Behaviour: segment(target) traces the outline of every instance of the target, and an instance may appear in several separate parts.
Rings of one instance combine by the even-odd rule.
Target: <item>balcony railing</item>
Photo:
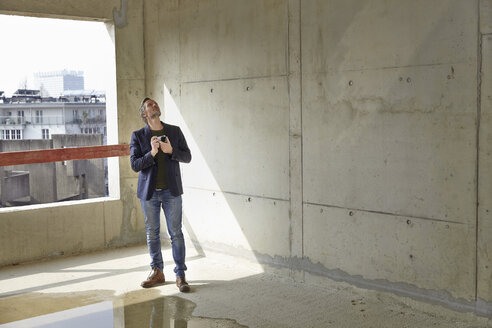
[[[21,117],[5,116],[0,116],[0,124],[5,125],[14,125],[25,124],[25,117]]]
[[[51,125],[74,124],[102,124],[106,123],[106,117],[100,116],[82,119],[80,118],[73,118],[67,119],[64,123],[63,117],[57,116],[28,117],[6,116],[0,116],[0,125],[14,125],[37,124]]]
[[[30,117],[4,116],[0,116],[0,125],[17,125],[32,124],[55,125],[63,125],[64,123],[63,117],[57,116],[40,116]]]

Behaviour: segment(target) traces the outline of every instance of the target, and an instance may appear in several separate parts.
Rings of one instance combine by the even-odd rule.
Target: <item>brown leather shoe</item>
[[[165,278],[163,273],[160,269],[156,268],[153,268],[152,272],[151,272],[146,280],[141,283],[142,288],[149,288],[158,285],[162,284],[165,282]]]
[[[186,281],[185,277],[180,277],[176,278],[176,284],[180,292],[188,292],[190,291],[190,287],[188,283]]]

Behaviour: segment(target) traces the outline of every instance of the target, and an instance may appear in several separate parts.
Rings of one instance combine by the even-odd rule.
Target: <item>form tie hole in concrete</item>
[[[354,216],[354,212],[353,211],[349,211],[349,216]]]
[[[414,257],[411,253],[409,256],[412,261],[414,258]]]
[[[451,74],[449,75],[447,75],[447,79],[454,79],[454,68],[455,67],[451,66]]]
[[[350,85],[348,86],[353,86],[353,82],[351,79],[348,84]]]
[[[410,225],[411,224],[411,220],[407,220],[407,224]]]
[[[217,195],[215,194],[217,193],[213,192],[213,196]]]
[[[212,87],[210,90],[210,93],[213,93],[214,89]]]
[[[408,77],[406,81],[409,83],[412,82],[412,81],[410,77]]]
[[[248,85],[246,88],[246,91],[250,91],[250,87]]]
[[[247,201],[250,202],[251,202],[251,197],[248,197]]]
[[[50,254],[49,252],[48,257],[52,257],[63,256],[64,254],[64,252],[62,251],[56,251],[51,253]]]

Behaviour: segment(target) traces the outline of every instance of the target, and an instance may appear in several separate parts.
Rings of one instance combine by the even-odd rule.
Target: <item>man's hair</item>
[[[145,97],[142,101],[139,108],[140,115],[142,119],[145,123],[146,124],[148,124],[148,122],[146,118],[141,115],[144,113],[145,109],[145,102],[149,100],[151,100],[151,98],[147,97]]]

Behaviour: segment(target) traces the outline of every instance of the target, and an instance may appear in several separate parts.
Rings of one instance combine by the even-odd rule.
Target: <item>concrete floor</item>
[[[470,313],[455,312],[437,305],[428,304],[382,292],[362,289],[344,283],[336,282],[323,278],[310,277],[309,281],[319,281],[317,285],[293,282],[269,268],[266,273],[263,267],[250,261],[210,252],[203,256],[189,248],[187,261],[188,269],[187,277],[192,286],[192,293],[180,294],[173,282],[171,255],[169,247],[164,250],[166,277],[170,282],[162,286],[150,289],[143,289],[138,285],[149,273],[148,264],[149,260],[146,246],[131,247],[8,267],[0,270],[0,327],[119,327],[247,327],[450,327],[492,327],[492,318],[478,317]]]

